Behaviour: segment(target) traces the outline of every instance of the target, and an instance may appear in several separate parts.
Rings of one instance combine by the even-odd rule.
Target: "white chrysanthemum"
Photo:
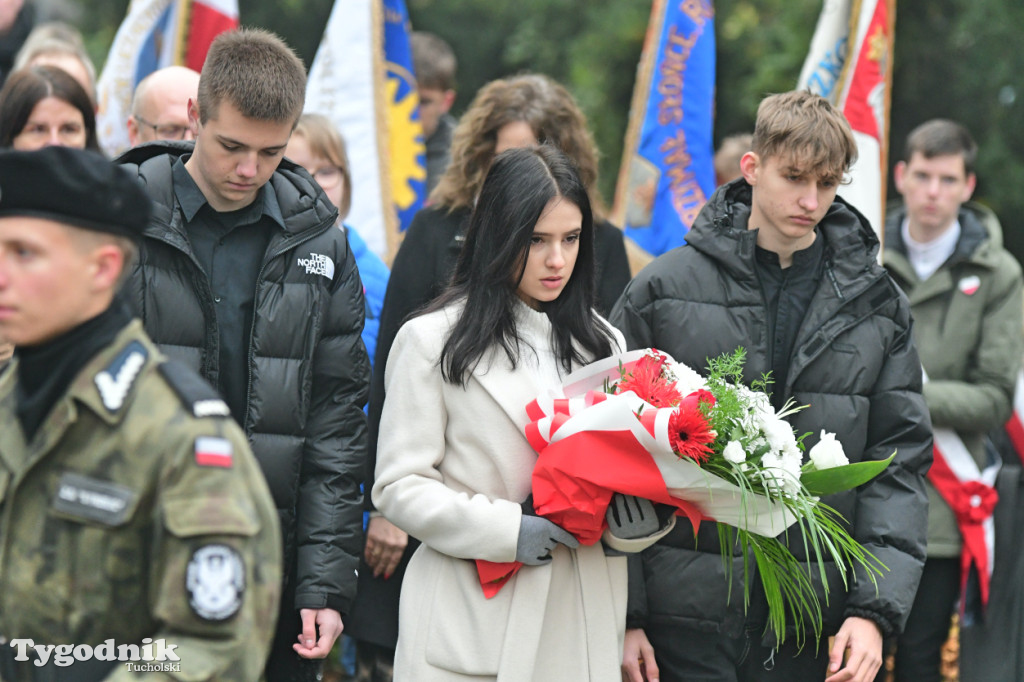
[[[763,482],[770,493],[795,495],[800,489],[799,477],[800,473],[799,461],[794,468],[792,457],[770,452],[762,456],[761,465],[764,469],[760,472]]]
[[[828,433],[823,430],[819,441],[810,451],[810,457],[816,469],[821,470],[849,464],[849,460],[845,455],[842,444],[836,438],[834,433]]]
[[[796,442],[791,425],[787,422],[776,418],[765,420],[763,426],[763,430],[772,451],[778,453],[782,453],[792,448],[796,448]]]
[[[699,373],[684,364],[674,363],[670,363],[671,369],[676,378],[676,387],[680,394],[685,396],[697,390],[706,388],[706,381]]]

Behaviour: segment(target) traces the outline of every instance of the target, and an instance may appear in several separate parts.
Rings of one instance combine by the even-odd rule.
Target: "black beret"
[[[0,216],[25,216],[43,218],[85,229],[140,238],[152,212],[152,205],[141,184],[125,169],[115,165],[96,152],[56,146],[50,146],[37,151],[0,150]]]

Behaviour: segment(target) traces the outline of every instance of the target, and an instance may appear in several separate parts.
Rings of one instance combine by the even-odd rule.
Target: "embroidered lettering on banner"
[[[313,274],[323,276],[332,281],[335,270],[335,264],[328,256],[321,254],[311,253],[309,258],[304,259],[300,257],[297,261],[298,265],[305,268],[307,274]]]

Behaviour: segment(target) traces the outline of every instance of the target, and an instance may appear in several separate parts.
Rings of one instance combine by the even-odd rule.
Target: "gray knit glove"
[[[559,542],[572,549],[578,547],[580,543],[575,537],[557,525],[542,517],[523,515],[519,531],[515,560],[521,563],[529,565],[541,565],[552,561],[551,552]]]
[[[614,536],[621,539],[632,539],[650,536],[659,530],[662,526],[652,502],[646,499],[619,493],[615,493],[608,508],[606,515],[610,533]]]

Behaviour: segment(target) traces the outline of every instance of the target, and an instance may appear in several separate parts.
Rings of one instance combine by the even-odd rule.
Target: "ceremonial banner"
[[[418,99],[409,43],[409,23],[404,0],[336,0],[321,43],[311,68],[307,87],[306,110],[326,115],[333,121],[346,141],[353,183],[352,206],[346,221],[355,228],[374,252],[389,263],[399,244],[402,232],[422,205],[426,187],[425,145],[419,119]]]
[[[1015,389],[1014,398],[1013,411],[1005,426],[1006,431],[1010,441],[1019,458],[1022,465],[1024,465],[1024,369],[1018,375]]]
[[[613,222],[623,226],[627,237],[653,257],[684,243],[686,233],[715,186],[712,137],[714,102],[715,66],[714,10],[710,0],[655,0],[638,71],[612,217]]]
[[[172,65],[181,65],[200,71],[210,44],[219,33],[238,26],[238,0],[132,0],[125,18],[117,32],[98,82],[97,136],[106,155],[113,157],[127,149],[129,145],[126,123],[131,111],[132,96],[138,83],[153,71]]]
[[[895,14],[895,0],[824,0],[824,5],[796,88],[810,90],[830,100],[848,119],[857,142],[859,158],[850,171],[851,182],[840,187],[838,194],[859,209],[870,221],[879,236],[883,230],[888,156],[889,115]]]

